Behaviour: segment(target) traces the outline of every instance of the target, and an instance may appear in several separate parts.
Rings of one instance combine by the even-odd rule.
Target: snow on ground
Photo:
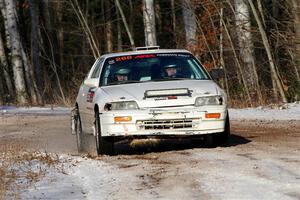
[[[230,118],[234,120],[300,120],[300,104],[299,102],[297,103],[290,103],[282,106],[278,106],[272,109],[273,108],[267,107],[248,108],[240,109],[229,109]]]
[[[228,149],[224,151],[221,147],[216,149],[195,149],[183,151],[186,153],[176,152],[164,152],[159,155],[152,153],[145,156],[132,156],[129,158],[121,156],[111,160],[95,160],[88,158],[79,158],[73,157],[73,163],[76,162],[76,165],[70,164],[66,171],[69,175],[61,174],[51,174],[45,179],[21,194],[21,199],[87,199],[91,200],[100,199],[143,199],[147,200],[156,199],[197,199],[245,199],[249,200],[256,199],[281,199],[292,200],[298,198],[300,187],[300,175],[296,163],[292,163],[289,170],[285,169],[285,163],[272,158],[267,152],[253,151],[244,156],[244,154],[236,154],[236,149]],[[255,153],[266,159],[257,160]],[[253,154],[253,160],[249,160],[248,156]],[[287,155],[289,158],[297,159],[296,157]]]
[[[14,114],[23,115],[37,114],[46,115],[53,115],[66,114],[70,114],[71,110],[71,108],[67,107],[56,107],[52,106],[40,107],[25,107],[7,106],[0,106],[0,115],[3,114],[10,115],[8,114],[16,115]]]
[[[271,145],[266,150],[258,150],[255,142],[243,147],[235,147],[208,149],[191,149],[180,151],[171,151],[137,156],[132,156],[100,157],[96,159],[66,155],[60,155],[68,160],[65,164],[65,174],[50,170],[44,179],[34,185],[21,192],[21,199],[137,199],[255,199],[298,199],[300,194],[299,149],[292,149],[288,152],[281,151]],[[229,113],[232,120],[300,120],[300,103],[292,103],[285,106],[273,109],[266,107],[239,109],[229,109]],[[71,109],[62,107],[46,108],[30,108],[0,107],[0,114],[69,114]],[[278,151],[282,154],[278,159]]]

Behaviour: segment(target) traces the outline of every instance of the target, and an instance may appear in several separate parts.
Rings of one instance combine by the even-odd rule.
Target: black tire
[[[220,133],[218,133],[214,134],[214,138],[213,139],[215,144],[217,145],[221,145],[227,143],[229,139],[230,135],[230,122],[228,113],[226,119],[225,123],[225,127],[224,132]]]
[[[204,147],[209,147],[207,148],[215,147],[215,143],[213,134],[207,134],[209,135],[204,135]]]
[[[114,143],[113,138],[107,137],[102,137],[101,134],[101,128],[99,112],[97,110],[95,113],[95,127],[96,137],[95,135],[96,145],[97,153],[98,155],[101,154],[113,155],[114,153]]]
[[[83,146],[84,140],[83,136],[81,120],[78,108],[77,108],[75,112],[76,112],[75,116],[74,117],[75,131],[77,147],[79,153],[81,153],[82,152],[84,147]]]

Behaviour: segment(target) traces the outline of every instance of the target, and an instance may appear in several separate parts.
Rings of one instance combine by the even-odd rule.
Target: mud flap
[[[82,148],[83,146],[82,152],[87,153],[92,156],[98,156],[96,145],[95,136],[92,134],[84,134],[84,140],[82,141],[83,143]]]

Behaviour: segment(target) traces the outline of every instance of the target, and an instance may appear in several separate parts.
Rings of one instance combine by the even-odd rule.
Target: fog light
[[[114,121],[117,122],[128,122],[132,121],[132,117],[130,116],[116,116],[118,117],[114,117]]]
[[[206,113],[205,116],[205,118],[212,118],[219,119],[221,117],[221,113]]]

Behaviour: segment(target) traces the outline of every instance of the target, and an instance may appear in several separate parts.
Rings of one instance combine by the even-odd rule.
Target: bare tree
[[[272,79],[274,80],[279,91],[281,98],[283,102],[287,102],[287,99],[285,94],[278,74],[276,68],[273,57],[272,56],[271,47],[269,43],[267,35],[264,29],[263,25],[255,7],[252,1],[253,0],[247,0],[250,5],[252,11],[256,21],[258,25],[259,31],[261,35],[264,46],[268,57],[268,59],[270,66]]]
[[[5,53],[4,44],[2,38],[1,31],[0,33],[0,65],[2,68],[3,74],[6,84],[9,94],[9,95],[13,96],[14,94],[13,86],[12,83],[8,70],[8,64],[7,59]]]
[[[5,5],[7,17],[8,28],[8,32],[10,37],[11,49],[11,61],[13,69],[14,75],[14,80],[16,91],[17,102],[21,105],[29,104],[26,88],[24,75],[23,70],[22,59],[21,44],[20,37],[19,33],[17,29],[17,22],[15,12],[15,4],[14,0],[5,0]]]
[[[0,0],[0,8],[2,15],[4,23],[5,31],[6,46],[9,50],[11,48],[10,43],[10,39],[8,31],[8,27],[7,16],[5,7],[5,3],[4,0]]]
[[[243,63],[243,72],[247,86],[248,87],[252,97],[256,97],[256,95],[258,95],[259,101],[262,102],[262,100],[258,78],[257,72],[256,70],[254,56],[253,57],[254,48],[252,40],[251,25],[250,21],[251,21],[250,17],[249,8],[247,2],[244,0],[235,0],[235,20],[238,40],[239,42],[239,50]]]
[[[77,17],[84,32],[87,38],[90,45],[90,47],[93,53],[94,58],[96,58],[100,57],[100,52],[96,42],[96,39],[92,33],[89,26],[88,25],[86,20],[79,5],[77,0],[74,0],[75,3],[74,4],[72,0],[69,0],[74,11]]]
[[[196,18],[194,10],[194,7],[191,0],[182,0],[182,6],[184,23],[186,39],[186,45],[188,49],[192,48],[197,43],[196,34],[197,27]]]
[[[39,35],[38,37],[39,32],[38,27],[39,21],[37,13],[35,4],[33,0],[29,0],[30,9],[31,21],[31,42],[32,50],[31,55],[36,76],[35,75],[38,84],[39,90],[40,91],[44,90],[43,89],[43,79],[41,71],[41,66],[40,59],[39,54],[40,56],[40,50],[38,42],[39,40]]]
[[[176,21],[175,6],[175,1],[173,0],[171,0],[172,19],[172,29],[173,27],[174,40],[177,41],[176,28]],[[176,43],[177,45],[177,42]]]
[[[62,68],[64,65],[64,26],[62,25],[64,12],[64,2],[62,1],[58,1],[57,4],[56,8],[58,12],[57,11],[57,16],[59,24],[60,24],[57,29],[58,44],[59,48],[58,50],[59,54],[59,64]]]
[[[32,102],[42,104],[42,99],[40,95],[40,94],[43,90],[44,87],[43,76],[41,68],[40,56],[39,37],[39,30],[38,26],[39,22],[38,15],[37,13],[35,4],[33,0],[29,0],[30,9],[31,21],[31,46],[32,46],[31,50],[31,55],[33,66],[34,67],[30,67],[28,75],[25,76],[29,78],[27,78],[27,84],[30,90]],[[27,57],[24,50],[22,54],[25,67],[25,72],[26,70],[26,66],[29,66],[29,61],[28,63]],[[32,86],[29,86],[31,84],[32,82]],[[28,64],[26,62],[27,60]]]
[[[298,0],[290,0],[292,1],[288,1],[289,7],[291,8],[294,20],[295,41],[295,57],[294,67],[296,75],[297,78],[300,79],[300,74],[299,76],[300,70],[300,1]]]
[[[118,9],[118,5],[117,7],[116,3],[115,1],[115,5],[117,9],[116,8],[117,20],[118,18],[117,25],[117,49],[118,51],[122,51],[122,32],[120,22],[120,13]]]
[[[156,33],[155,22],[155,13],[154,9],[153,0],[143,0],[143,13],[144,25],[145,41],[145,45],[148,46],[153,46],[157,45]]]
[[[1,76],[0,77],[0,105],[3,105],[4,103],[4,97],[3,99],[4,93],[4,89]],[[0,71],[1,73],[1,69]]]
[[[112,30],[111,13],[111,6],[110,1],[106,1],[104,2],[106,10],[105,15],[105,21],[106,27],[105,25],[106,38],[106,42],[107,52],[112,52],[113,50],[113,35]]]
[[[119,0],[115,0],[115,3],[117,7],[119,10],[122,20],[126,30],[128,36],[130,41],[131,47],[133,48],[135,47],[135,43],[131,32],[128,25],[127,21],[122,8],[119,2]]]

